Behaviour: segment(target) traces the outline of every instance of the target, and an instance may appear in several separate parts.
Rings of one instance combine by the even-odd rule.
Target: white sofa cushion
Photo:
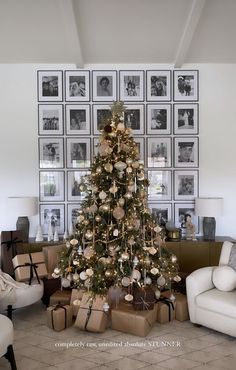
[[[219,262],[219,266],[226,265],[228,265],[230,255],[233,244],[234,243],[228,242],[230,241],[225,241],[222,246],[220,258]]]
[[[236,289],[236,272],[232,267],[228,266],[218,266],[220,267],[216,267],[213,271],[212,279],[214,286],[218,289],[222,291],[228,292],[233,290]]]
[[[224,316],[228,316],[236,319],[236,290],[235,290],[231,292],[224,292],[217,289],[212,289],[200,294],[195,298],[196,300],[196,305],[201,308],[210,311],[218,313],[222,316],[222,320]]]

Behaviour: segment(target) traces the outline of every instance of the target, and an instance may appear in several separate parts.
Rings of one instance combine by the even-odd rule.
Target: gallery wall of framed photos
[[[181,227],[186,213],[190,213],[198,234],[198,220],[194,213],[194,200],[199,194],[199,71],[193,70],[82,70],[41,70],[37,72],[38,116],[39,183],[40,222],[45,236],[47,233],[49,216],[54,222],[60,235],[72,227],[76,221],[78,207],[86,194],[77,187],[84,175],[88,173],[93,157],[97,150],[96,145],[105,118],[111,115],[110,106],[115,99],[124,101],[126,108],[124,120],[126,126],[132,128],[134,138],[139,147],[141,159],[145,166],[146,173],[150,181],[149,194],[149,205],[161,225],[168,220],[173,220],[177,227]]]

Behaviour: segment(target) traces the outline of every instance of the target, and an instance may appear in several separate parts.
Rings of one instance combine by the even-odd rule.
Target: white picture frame
[[[64,171],[40,171],[39,174],[39,201],[42,202],[54,202],[63,201],[65,200],[64,179]]]
[[[148,137],[147,140],[147,162],[148,160],[147,167],[150,168],[167,168],[171,167],[172,162],[171,157],[172,157],[171,144],[171,138],[169,137]]]
[[[90,138],[71,137],[66,139],[67,157],[67,168],[87,168],[90,166],[91,156],[91,149]]]
[[[198,167],[199,163],[199,138],[197,137],[175,137],[174,140],[174,165],[176,168],[180,167],[187,168]]]
[[[62,235],[64,234],[65,224],[65,208],[64,204],[57,204],[53,203],[55,204],[40,204],[39,206],[40,220],[40,224],[42,228],[43,235],[47,235],[48,234],[48,230],[50,219],[51,221],[52,231],[55,232],[55,228],[57,228],[58,234]]]
[[[144,104],[134,104],[130,105],[131,104],[124,106],[127,108],[124,112],[124,123],[127,128],[131,128],[132,130],[132,134],[135,135],[140,135],[144,134]]]
[[[144,71],[138,70],[123,70],[119,72],[120,92],[119,96],[121,101],[144,101]]]
[[[49,136],[54,135],[63,135],[64,131],[64,119],[63,108],[64,108],[62,104],[39,104],[38,107],[38,134],[41,135]]]
[[[74,104],[70,105],[66,104],[65,109],[66,107],[66,134],[69,135],[90,135],[91,132],[90,127],[90,105],[88,104]]]
[[[69,70],[65,71],[65,93],[66,99],[64,99],[68,102],[89,102],[90,100],[90,71],[88,70]]]
[[[38,101],[41,102],[62,102],[63,100],[63,72],[60,70],[40,70],[38,71],[37,71],[38,93]]]
[[[173,71],[174,75],[174,101],[198,101],[199,99],[199,88],[198,84],[199,76],[199,71],[197,70],[175,70]]]
[[[158,203],[149,202],[147,206],[151,209],[152,213],[156,220],[159,225],[160,226],[164,228],[167,222],[172,220],[172,204],[170,203],[162,203],[158,202]]]
[[[164,135],[171,134],[171,104],[148,104],[147,107],[147,119],[146,123],[147,131],[147,135]]]
[[[199,196],[199,175],[198,170],[175,170],[174,173],[174,198],[175,200],[188,201],[192,201]]]
[[[184,225],[185,219],[186,214],[190,215],[192,224],[194,224],[196,234],[200,233],[199,232],[199,217],[195,215],[195,205],[192,201],[191,203],[175,203],[174,206],[174,211],[175,225],[177,228],[181,228],[182,233],[183,237],[186,233],[186,230]]]
[[[150,70],[146,71],[146,77],[147,97],[147,101],[171,101],[171,71],[169,70]]]
[[[82,201],[84,200],[87,193],[86,191],[81,191],[79,187],[80,183],[81,184],[83,177],[89,174],[91,172],[87,171],[82,171],[79,170],[75,171],[68,171],[67,174],[67,200],[70,201]]]
[[[167,201],[171,200],[172,196],[172,174],[170,170],[162,170],[164,171],[156,170],[149,170],[147,171],[149,183],[148,192],[148,201],[152,202],[153,201]]]
[[[181,135],[197,135],[199,131],[199,105],[196,103],[185,103],[181,104],[174,104],[174,134]]]
[[[39,168],[42,169],[55,169],[64,168],[64,143],[63,138],[53,137],[49,137],[51,138],[39,138]]]
[[[112,102],[116,100],[117,100],[117,71],[113,70],[94,70],[96,71],[92,71],[92,77],[93,97],[93,101],[96,102]]]

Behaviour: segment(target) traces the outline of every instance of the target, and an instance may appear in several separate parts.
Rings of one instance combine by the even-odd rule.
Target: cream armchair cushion
[[[214,269],[213,272],[212,278],[214,286],[219,290],[227,292],[231,291],[235,289],[236,289],[236,272],[232,267],[228,266],[219,266]]]

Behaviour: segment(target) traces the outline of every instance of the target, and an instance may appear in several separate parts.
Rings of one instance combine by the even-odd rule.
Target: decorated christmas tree
[[[148,187],[149,183],[144,172],[144,166],[139,159],[139,150],[132,135],[132,130],[124,126],[123,117],[125,108],[122,102],[115,102],[111,108],[112,116],[105,121],[101,133],[98,146],[98,153],[94,158],[90,170],[90,174],[84,177],[80,185],[80,191],[86,191],[87,195],[78,213],[75,233],[72,239],[67,242],[67,249],[61,256],[60,265],[54,270],[54,277],[63,276],[63,284],[87,289],[94,294],[105,295],[111,286],[119,286],[127,289],[127,300],[132,300],[132,287],[137,286],[146,286],[151,285],[156,287],[156,297],[159,293],[159,288],[173,280],[178,280],[176,256],[172,255],[165,247],[165,231],[156,222],[148,206]]]

